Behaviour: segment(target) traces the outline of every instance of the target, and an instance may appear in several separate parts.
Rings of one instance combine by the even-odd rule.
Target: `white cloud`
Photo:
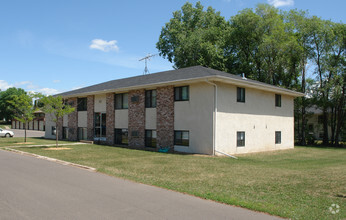
[[[13,82],[15,83],[11,84],[4,80],[0,80],[0,87],[1,91],[4,91],[12,87],[21,88],[29,92],[34,92],[32,93],[38,92],[42,93],[46,95],[51,95],[59,93],[60,91],[56,89],[52,88],[43,88],[39,86],[34,84],[33,82],[29,81]]]
[[[116,52],[119,51],[119,47],[115,44],[117,44],[117,41],[115,40],[107,41],[100,39],[94,39],[89,47],[91,49],[95,49],[103,51],[103,52],[116,51]]]
[[[294,5],[294,0],[267,0],[269,4],[273,5],[275,7],[292,6]]]
[[[36,91],[46,95],[53,95],[58,93],[60,92],[56,89],[50,88],[43,88],[36,90]]]
[[[0,90],[2,91],[6,90],[11,87],[13,87],[13,86],[4,80],[0,80]]]

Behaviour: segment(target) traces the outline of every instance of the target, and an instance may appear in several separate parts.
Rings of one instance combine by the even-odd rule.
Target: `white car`
[[[3,130],[5,129],[0,128],[0,137],[13,137],[14,136],[14,132],[7,130]]]

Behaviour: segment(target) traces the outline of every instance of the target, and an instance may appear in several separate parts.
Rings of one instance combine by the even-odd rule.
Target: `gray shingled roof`
[[[62,93],[55,95],[66,96],[71,96],[79,94],[97,92],[124,88],[136,86],[142,86],[146,85],[162,83],[176,81],[180,81],[207,77],[218,76],[226,77],[232,79],[242,79],[242,77],[224,72],[208,68],[201,66],[194,66],[192,67],[182,68],[180,69],[161,72],[145,75],[138,76],[115,80],[110,81],[86,87]],[[247,81],[258,85],[262,85],[266,87],[270,86],[271,87],[289,92],[293,92],[292,91],[257,81],[249,79]]]

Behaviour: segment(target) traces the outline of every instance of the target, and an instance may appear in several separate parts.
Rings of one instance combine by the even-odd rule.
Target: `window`
[[[128,109],[128,93],[124,93],[120,94],[116,94],[115,97],[115,109]]]
[[[156,139],[157,137],[156,130],[145,130],[145,146],[148,147],[156,148]]]
[[[188,101],[189,99],[189,87],[187,86],[183,86],[181,87],[175,87],[174,90],[174,95],[175,101]]]
[[[245,88],[243,88],[237,87],[237,102],[241,102],[245,103]]]
[[[63,139],[68,139],[68,127],[63,127]]]
[[[124,145],[128,145],[128,129],[115,129],[115,144]]]
[[[174,131],[174,144],[176,145],[185,146],[189,146],[189,131]]]
[[[281,131],[276,131],[275,134],[275,144],[281,144]]]
[[[106,137],[106,113],[95,113],[94,122],[94,137],[98,137],[96,138],[102,137]]]
[[[245,145],[245,132],[243,131],[239,131],[241,132],[237,132],[237,147],[244,147]]]
[[[51,133],[52,135],[56,135],[56,128],[57,127],[53,126],[51,128]]]
[[[78,139],[81,140],[87,140],[87,128],[83,127],[78,127]]]
[[[281,107],[281,95],[275,94],[275,106],[277,107]]]
[[[147,90],[145,93],[145,107],[148,108],[155,108],[156,106],[156,90]]]
[[[314,127],[313,124],[309,124],[308,126],[308,130],[309,132],[313,132],[314,131]]]
[[[80,111],[87,111],[87,98],[78,98],[77,101],[77,110]]]

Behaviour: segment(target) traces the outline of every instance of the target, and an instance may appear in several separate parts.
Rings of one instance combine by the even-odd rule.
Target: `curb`
[[[7,146],[12,148],[15,147],[19,147],[23,148],[26,147],[28,148],[33,147],[37,147],[48,146],[46,147],[52,146],[56,146],[56,144],[43,144],[39,145],[23,145]],[[60,144],[59,145],[59,146],[74,145],[84,145],[87,143],[82,143],[78,142],[76,143]],[[6,145],[5,148],[7,147]]]
[[[76,167],[88,170],[89,171],[96,172],[96,168],[91,167],[74,163],[61,160],[44,156],[39,155],[22,151],[17,150],[4,147],[6,148],[2,148],[2,149],[16,153],[17,153],[28,156],[32,156],[37,158],[46,160],[58,163],[63,165],[67,165]]]

